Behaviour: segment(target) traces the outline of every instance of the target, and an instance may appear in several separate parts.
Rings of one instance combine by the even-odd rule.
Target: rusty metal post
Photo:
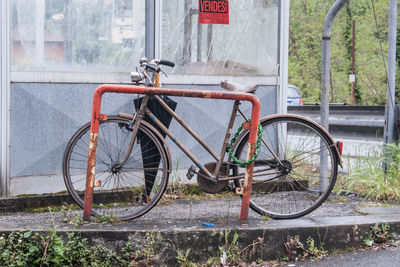
[[[91,126],[87,168],[86,187],[84,199],[84,210],[83,219],[89,222],[91,214],[93,199],[93,189],[95,182],[95,168],[96,162],[97,140],[100,121],[107,117],[100,113],[101,107],[101,98],[104,93],[148,94],[153,95],[164,95],[188,97],[234,100],[248,101],[252,103],[252,108],[248,158],[253,157],[256,146],[260,108],[260,102],[257,96],[249,93],[242,93],[223,91],[197,90],[182,89],[160,88],[136,86],[118,85],[111,85],[105,84],[97,88],[94,94],[93,101]],[[240,220],[247,220],[248,215],[251,191],[251,186],[254,164],[249,164],[246,168],[245,180],[244,185]]]
[[[242,199],[241,211],[240,216],[240,220],[244,221],[248,219],[248,215],[250,202],[252,179],[253,175],[254,163],[254,161],[246,166],[245,178],[243,186]],[[256,148],[256,143],[250,143],[250,138],[249,140],[248,149],[247,160],[251,159],[255,152]]]
[[[253,175],[254,161],[246,166],[245,178],[243,186],[241,211],[240,216],[240,220],[244,221],[248,219],[248,215],[250,202],[252,179]],[[256,150],[256,145],[258,130],[259,113],[254,115],[254,103],[252,112],[249,138],[248,149],[247,160],[250,160],[253,156]],[[257,116],[257,118],[254,117]]]
[[[83,219],[86,221],[90,221],[90,217],[92,208],[93,198],[93,191],[95,179],[94,175],[95,173],[97,145],[98,134],[100,118],[101,95],[96,91],[94,95],[93,102],[92,115],[90,135],[88,154],[87,174],[86,179],[86,188],[84,196],[84,208]]]

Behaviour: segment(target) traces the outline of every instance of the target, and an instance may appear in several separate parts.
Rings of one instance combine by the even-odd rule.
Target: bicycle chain
[[[258,135],[256,144],[256,148],[255,152],[253,156],[250,160],[245,161],[241,161],[236,158],[232,150],[232,146],[235,142],[237,138],[242,130],[245,123],[250,123],[250,120],[243,122],[241,126],[238,129],[231,141],[229,145],[228,143],[227,149],[229,153],[230,156],[235,163],[243,166],[251,163],[256,160],[260,152],[261,141],[262,133],[262,127],[260,123],[258,125]]]

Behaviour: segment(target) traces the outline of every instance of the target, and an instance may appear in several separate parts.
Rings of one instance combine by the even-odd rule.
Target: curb
[[[48,195],[43,195],[27,196],[4,198],[0,199],[0,212],[19,212],[27,210],[27,209],[44,207],[51,206],[60,206],[64,204],[73,204],[75,203],[72,198],[69,194],[50,194]]]
[[[228,244],[232,243],[233,232],[239,235],[238,241],[240,248],[249,248],[244,252],[253,260],[270,260],[281,259],[286,253],[284,243],[296,235],[304,245],[309,237],[313,238],[316,247],[322,246],[325,250],[341,249],[360,246],[370,232],[372,226],[379,222],[390,226],[390,232],[400,232],[400,214],[383,214],[377,215],[332,217],[316,218],[305,218],[290,220],[272,220],[268,221],[257,219],[252,219],[244,223],[237,221],[233,221],[225,223],[216,223],[214,227],[204,227],[200,223],[160,224],[155,224],[140,222],[131,222],[119,224],[101,224],[95,223],[80,225],[76,229],[71,225],[62,224],[57,227],[57,233],[64,234],[75,231],[88,239],[90,245],[102,245],[117,252],[128,242],[132,242],[135,247],[140,247],[146,244],[149,235],[160,234],[166,248],[157,264],[163,264],[172,265],[176,264],[176,256],[178,250],[185,252],[190,249],[190,261],[200,261],[220,254],[220,247],[225,244],[225,237],[228,236]],[[0,234],[18,230],[27,230],[23,227],[17,227],[0,223]],[[44,232],[46,228],[37,225],[32,231]],[[49,224],[47,229],[52,229]]]

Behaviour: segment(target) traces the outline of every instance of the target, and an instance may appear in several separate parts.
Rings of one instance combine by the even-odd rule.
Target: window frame
[[[10,70],[10,81],[15,83],[20,82],[28,82],[39,83],[43,82],[62,83],[116,83],[127,84],[131,83],[129,73],[134,70],[135,63],[132,63],[132,69],[127,69],[126,72],[94,72],[72,71],[30,71]],[[163,77],[162,81],[166,84],[218,84],[223,80],[228,79],[235,82],[248,83],[256,82],[261,85],[280,85],[279,73],[282,73],[282,63],[280,59],[280,64],[277,66],[279,69],[276,76],[242,76],[204,75],[194,75],[174,74]],[[146,0],[146,4],[145,15],[146,19],[145,24],[145,57],[150,58],[160,58],[161,54],[161,26],[162,0]],[[278,18],[278,34],[282,36],[281,22]],[[278,55],[282,50],[280,37],[278,40]],[[282,15],[282,4],[280,2],[278,10],[280,18]]]

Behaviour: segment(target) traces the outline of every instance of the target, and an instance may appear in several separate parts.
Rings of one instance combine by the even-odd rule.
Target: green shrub
[[[351,191],[363,196],[377,200],[400,200],[400,147],[394,144],[383,145],[380,151],[377,151],[369,156],[358,160],[356,166],[342,182],[343,183],[342,188],[348,191]]]

